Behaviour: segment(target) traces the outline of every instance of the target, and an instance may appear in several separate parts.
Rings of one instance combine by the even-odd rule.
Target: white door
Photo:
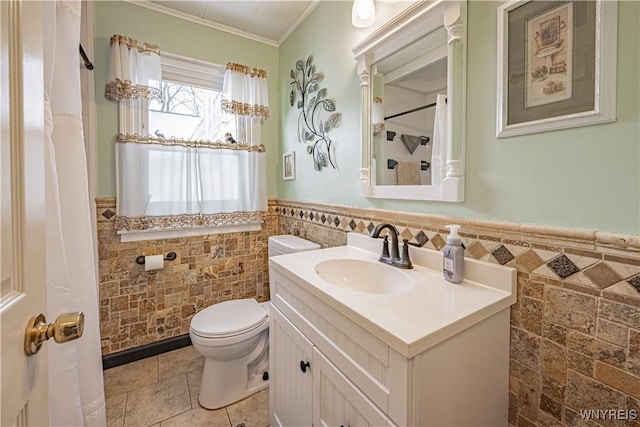
[[[38,2],[11,0],[1,0],[0,5],[0,119],[1,123],[0,146],[0,351],[0,426],[49,425],[47,360],[46,345],[37,355],[27,356],[24,349],[25,328],[31,316],[46,312],[45,231],[45,206],[43,108],[43,21],[42,4]]]
[[[277,308],[272,305],[270,311],[270,387],[269,392],[270,400],[271,422],[273,426],[284,427],[301,427],[312,426],[312,371],[311,362],[313,345],[280,312]]]

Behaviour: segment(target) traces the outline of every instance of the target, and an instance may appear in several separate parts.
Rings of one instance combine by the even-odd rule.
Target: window
[[[175,138],[191,140],[225,140],[225,134],[237,135],[237,127],[235,116],[223,112],[221,106],[222,94],[220,90],[211,90],[169,81],[156,82],[162,92],[162,99],[151,99],[148,110],[148,125],[149,133],[158,137]]]
[[[153,86],[161,88],[162,97],[152,99],[148,105],[147,122],[143,124],[149,131],[145,132],[156,137],[196,140],[224,141],[227,133],[237,140],[239,133],[244,133],[243,120],[234,115],[222,111],[222,101],[223,79],[225,67],[208,64],[204,65],[169,55],[165,53],[162,57],[162,82],[152,81]]]
[[[150,99],[132,99],[120,101],[120,134],[117,142],[118,194],[118,225],[123,241],[162,237],[189,234],[202,234],[259,229],[266,206],[266,171],[264,147],[259,144],[260,120],[224,112],[222,106],[225,67],[164,53],[161,57],[162,80],[149,80],[149,86],[160,89],[161,96]]]

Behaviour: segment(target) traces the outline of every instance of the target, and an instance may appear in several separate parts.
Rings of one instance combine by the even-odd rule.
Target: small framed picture
[[[295,152],[293,151],[283,153],[283,180],[295,180]]]

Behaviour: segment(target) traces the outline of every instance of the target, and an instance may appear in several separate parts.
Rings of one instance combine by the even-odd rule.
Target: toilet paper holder
[[[166,261],[171,261],[177,259],[177,255],[174,251],[167,253],[166,257],[163,259]],[[141,255],[136,258],[136,263],[140,265],[144,265],[145,263],[145,256]]]

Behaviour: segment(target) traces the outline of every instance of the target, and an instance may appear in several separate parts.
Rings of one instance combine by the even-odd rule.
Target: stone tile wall
[[[194,313],[215,302],[233,298],[256,297],[261,301],[269,299],[268,280],[267,239],[272,234],[298,235],[327,247],[346,244],[346,232],[368,233],[379,222],[389,222],[397,227],[403,237],[432,249],[442,250],[448,232],[443,226],[453,222],[460,223],[467,256],[514,267],[518,270],[518,296],[511,310],[510,426],[597,426],[624,425],[640,427],[640,422],[622,418],[640,414],[640,237],[581,230],[460,219],[440,216],[323,205],[283,200],[270,202],[268,219],[261,232],[239,233],[142,242],[120,243],[113,226],[114,199],[100,199],[98,203],[98,228],[100,263],[101,330],[103,355],[189,332],[189,322]],[[162,270],[146,272],[135,261],[135,256],[165,253],[174,250],[179,257]],[[593,413],[591,420],[582,419],[580,410],[617,411]]]
[[[277,227],[277,217],[269,213],[261,231],[233,233],[121,243],[114,227],[115,198],[97,199],[97,220],[99,263],[99,286],[101,343],[103,355],[132,348],[188,333],[191,319],[195,313],[214,303],[231,299],[253,297],[260,301],[269,300],[267,249],[268,237],[275,234]],[[171,251],[177,252],[177,260],[166,261],[164,270],[145,271],[144,266],[134,263],[138,255],[166,254]]]
[[[450,223],[460,223],[467,256],[513,267],[518,270],[517,302],[511,308],[510,388],[509,424],[515,426],[640,426],[640,237],[603,233],[592,230],[582,230],[458,219],[446,217],[367,209],[361,209],[279,200],[274,210],[279,215],[278,232],[298,235],[326,246],[345,245],[347,232],[368,233],[378,223],[387,222],[395,225],[403,237],[432,249],[442,250],[448,231],[443,227]],[[585,419],[584,410],[610,411],[590,414],[592,419]]]

